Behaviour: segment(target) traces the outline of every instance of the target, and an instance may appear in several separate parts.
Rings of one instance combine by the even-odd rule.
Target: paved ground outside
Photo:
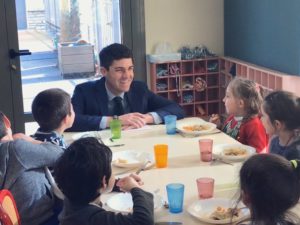
[[[20,49],[29,49],[32,53],[32,55],[26,56],[21,56],[21,67],[22,83],[23,95],[24,111],[26,112],[31,111],[31,103],[36,94],[43,90],[54,87],[63,89],[72,95],[75,85],[76,85],[87,80],[95,79],[95,77],[90,78],[68,79],[64,79],[60,72],[58,67],[57,52],[53,46],[52,40],[44,33],[40,31],[28,30],[19,31],[19,41]]]
[[[50,88],[60,88],[67,91],[71,96],[76,85],[85,81],[94,79],[98,79],[97,77],[73,79],[64,79],[59,70],[58,66],[57,53],[54,47],[53,41],[42,31],[28,30],[23,30],[19,32],[19,49],[29,49],[32,53],[32,55],[20,57],[21,65],[22,86],[24,111],[29,113],[31,110],[31,104],[34,97],[41,91]],[[35,130],[30,124],[26,124],[26,133],[31,133]]]

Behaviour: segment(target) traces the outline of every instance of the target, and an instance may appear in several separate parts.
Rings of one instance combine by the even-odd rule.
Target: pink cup
[[[200,178],[196,179],[197,187],[198,191],[198,195],[200,199],[205,199],[213,197],[214,187],[214,179],[212,178],[206,177],[202,177],[204,178]]]
[[[200,139],[199,142],[200,155],[200,159],[205,162],[208,162],[212,161],[212,156],[213,140],[211,139]]]

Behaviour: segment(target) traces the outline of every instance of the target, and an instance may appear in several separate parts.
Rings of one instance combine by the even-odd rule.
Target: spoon
[[[146,166],[150,163],[152,162],[149,160],[147,161],[139,167],[137,171],[136,172],[137,175],[141,172],[145,170]]]

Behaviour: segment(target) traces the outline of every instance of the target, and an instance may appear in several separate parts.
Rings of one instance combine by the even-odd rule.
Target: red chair
[[[3,225],[21,225],[20,220],[19,214],[17,209],[16,204],[12,195],[10,192],[10,191],[4,189],[0,191],[0,220]]]

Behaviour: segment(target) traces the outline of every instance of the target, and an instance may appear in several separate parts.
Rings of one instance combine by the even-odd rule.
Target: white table
[[[153,154],[153,146],[156,144],[169,144],[168,159],[168,167],[160,169],[154,168],[144,171],[140,175],[144,182],[144,189],[148,191],[153,191],[159,189],[159,193],[165,200],[167,197],[165,186],[169,183],[178,182],[185,184],[184,203],[184,208],[183,213],[173,214],[163,207],[155,211],[155,221],[180,221],[187,225],[196,225],[205,224],[190,215],[187,211],[189,205],[198,199],[196,183],[196,178],[206,176],[215,178],[215,188],[214,197],[218,197],[233,198],[238,196],[237,189],[238,191],[239,170],[242,163],[234,163],[234,166],[218,162],[212,165],[208,163],[201,162],[199,153],[198,140],[202,138],[208,138],[213,139],[214,145],[221,144],[233,144],[238,142],[227,135],[223,133],[214,134],[191,138],[184,138],[178,134],[174,135],[166,135],[164,125],[153,125],[140,129],[127,131],[123,131],[121,139],[110,142],[110,130],[104,130],[97,133],[107,145],[124,144],[124,146],[118,147],[111,147],[113,152],[128,150],[148,152]],[[122,169],[113,167],[113,172],[119,174],[123,172],[128,174],[128,169]],[[66,133],[65,138],[68,142],[72,142],[72,137],[79,134],[71,133]],[[300,207],[299,204],[292,210],[300,215]],[[112,194],[101,196],[104,203]]]
[[[197,195],[196,178],[206,176],[215,178],[215,197],[227,197],[231,198],[237,189],[238,183],[238,172],[242,163],[234,163],[234,166],[218,162],[213,164],[201,162],[199,153],[198,140],[201,138],[210,138],[214,140],[214,145],[228,143],[228,144],[239,143],[227,135],[223,133],[214,134],[191,138],[184,138],[178,134],[174,135],[166,135],[164,125],[155,125],[135,130],[123,131],[121,139],[110,142],[110,130],[99,131],[98,133],[107,145],[124,144],[124,146],[118,147],[111,147],[113,152],[125,150],[142,151],[152,153],[154,144],[168,144],[169,148],[168,155],[168,167],[160,169],[154,168],[144,171],[140,175],[144,182],[144,190],[153,191],[159,189],[159,193],[165,199],[167,199],[165,186],[169,183],[178,182],[185,184],[184,203],[184,212],[176,214],[169,213],[168,209],[162,208],[155,211],[155,221],[180,221],[187,225],[202,224],[200,221],[194,218],[187,212],[187,208],[190,204],[198,199]],[[71,141],[75,133],[67,133],[65,137],[67,141]],[[112,168],[115,173],[120,173],[129,169]],[[110,194],[101,196],[104,203],[110,195]]]

